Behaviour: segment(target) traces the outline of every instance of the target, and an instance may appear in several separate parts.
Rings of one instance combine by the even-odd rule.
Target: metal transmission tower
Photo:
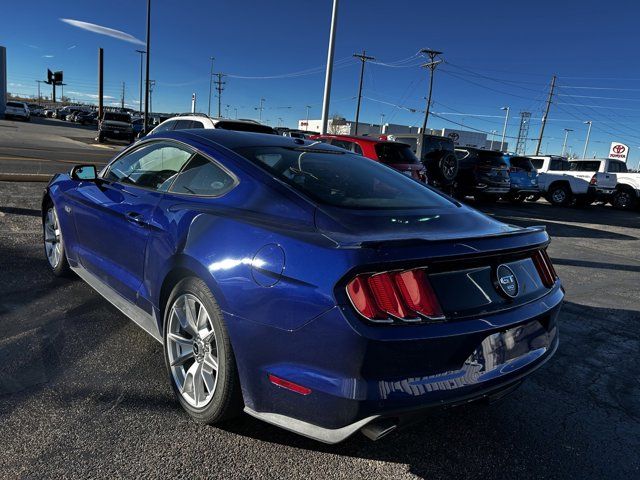
[[[360,72],[358,92],[356,113],[355,120],[355,135],[358,136],[358,129],[360,110],[361,100],[362,94],[363,80],[365,65],[366,61],[371,60],[375,60],[375,58],[371,56],[367,56],[364,49],[361,54],[353,54],[353,57],[360,59],[361,63],[361,68]]]
[[[214,73],[213,75],[217,77],[217,79],[214,83],[216,89],[218,93],[218,117],[221,117],[221,98],[222,92],[224,89],[224,85],[227,83],[221,80],[226,75],[222,73]]]
[[[528,135],[529,128],[530,124],[531,112],[520,112],[521,119],[520,120],[520,124],[516,146],[516,151],[515,149],[517,155],[526,155],[526,146]]]

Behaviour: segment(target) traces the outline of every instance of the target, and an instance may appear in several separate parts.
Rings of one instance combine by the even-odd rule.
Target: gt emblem
[[[511,298],[515,298],[519,292],[519,285],[516,276],[512,270],[508,266],[504,265],[499,265],[496,270],[497,284],[500,292]]]

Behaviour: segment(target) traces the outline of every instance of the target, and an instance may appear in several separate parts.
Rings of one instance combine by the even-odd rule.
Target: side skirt
[[[159,332],[157,326],[158,324],[154,316],[149,314],[123,297],[116,291],[107,285],[97,277],[81,266],[70,267],[75,273],[98,293],[113,305],[125,315],[159,342],[163,343],[162,335]]]

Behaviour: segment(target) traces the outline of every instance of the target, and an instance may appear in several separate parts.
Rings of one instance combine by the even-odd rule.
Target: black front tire
[[[45,257],[47,260],[47,264],[55,277],[71,277],[73,273],[68,262],[62,234],[55,208],[51,202],[48,202],[43,209],[42,215],[43,231],[43,242]],[[57,261],[53,260],[49,248],[55,248],[55,244],[59,245],[59,252]],[[51,220],[54,222],[53,231],[50,225]],[[56,228],[58,233],[55,243],[51,242],[56,238]]]
[[[573,195],[569,187],[565,185],[555,185],[550,188],[547,196],[547,200],[552,204],[556,206],[567,206],[571,204],[573,199]]]
[[[627,188],[623,188],[617,190],[612,194],[611,201],[612,206],[616,209],[621,210],[631,210],[635,208],[638,202],[635,193],[632,189]]]
[[[199,423],[212,425],[221,423],[236,417],[241,414],[244,405],[234,353],[224,321],[222,312],[206,284],[201,279],[194,277],[187,277],[180,281],[173,289],[166,304],[164,315],[164,349],[165,363],[169,380],[175,395],[181,405],[191,418]],[[198,408],[191,405],[184,399],[177,386],[171,370],[168,351],[169,342],[167,338],[169,331],[169,316],[173,305],[177,298],[186,293],[195,296],[204,306],[211,320],[214,332],[218,358],[218,369],[216,386],[211,400],[204,407]]]

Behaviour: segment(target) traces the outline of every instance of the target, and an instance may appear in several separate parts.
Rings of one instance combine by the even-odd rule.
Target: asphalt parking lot
[[[640,474],[640,365],[640,214],[596,206],[585,209],[559,209],[543,202],[514,206],[504,203],[481,207],[485,212],[507,222],[522,225],[546,225],[553,239],[549,252],[568,292],[560,320],[561,344],[556,356],[512,395],[493,405],[480,404],[433,412],[421,423],[394,433],[375,443],[358,434],[340,445],[326,446],[278,429],[245,416],[221,429],[194,424],[175,402],[166,378],[161,346],[80,280],[58,279],[49,274],[42,247],[39,204],[43,183],[0,183],[0,434],[0,478],[301,478],[637,478]],[[58,139],[60,146],[39,157],[49,172],[69,169],[63,151],[72,144]],[[87,140],[86,147],[73,143],[79,155],[101,151]],[[7,168],[1,157],[10,156],[0,131],[0,167]],[[96,162],[103,162],[115,152],[106,151]]]

